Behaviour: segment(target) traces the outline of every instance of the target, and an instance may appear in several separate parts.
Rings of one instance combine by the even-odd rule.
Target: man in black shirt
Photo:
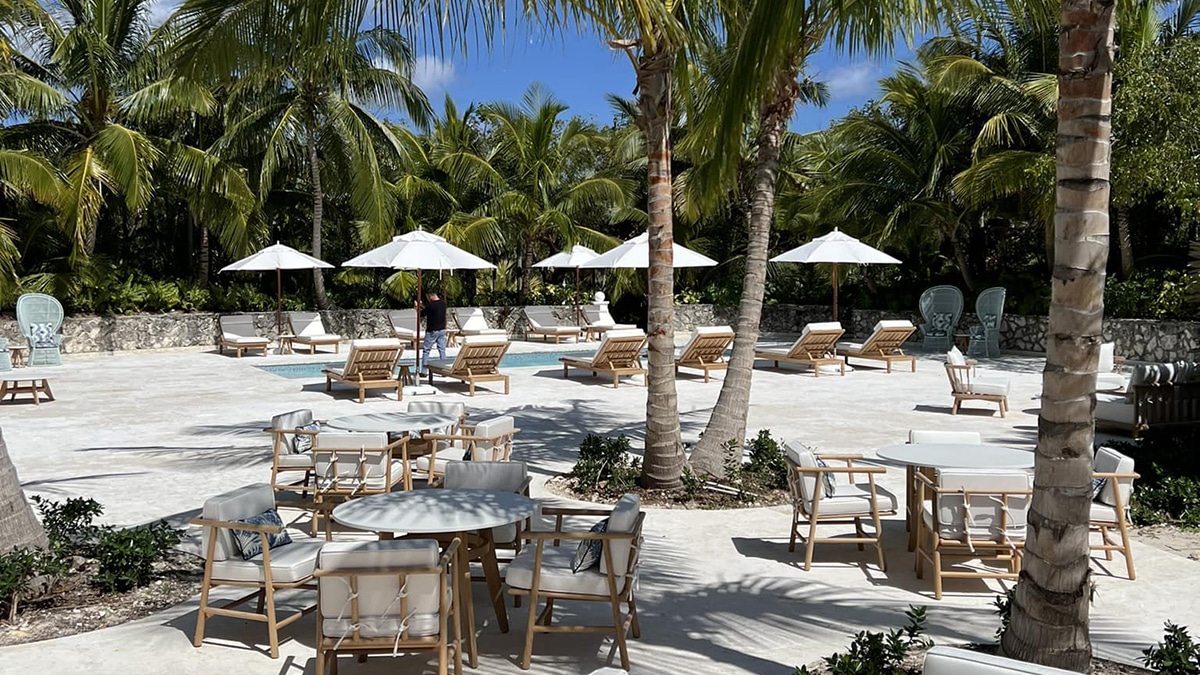
[[[445,359],[447,338],[446,327],[446,320],[447,308],[445,303],[434,290],[426,293],[426,302],[421,312],[426,322],[421,365],[424,371],[428,362],[432,346],[436,343],[438,349],[439,359]]]

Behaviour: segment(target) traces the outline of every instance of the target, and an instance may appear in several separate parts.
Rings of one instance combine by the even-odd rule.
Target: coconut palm
[[[151,30],[147,22],[149,0],[76,0],[53,7],[57,10],[25,24],[25,38],[31,43],[30,70],[59,91],[58,101],[43,87],[37,90],[41,107],[58,114],[33,116],[6,129],[0,141],[6,150],[41,155],[57,165],[66,183],[57,204],[60,225],[73,243],[73,256],[88,256],[95,252],[101,223],[136,217],[149,203],[155,191],[168,184],[186,199],[193,212],[211,225],[226,248],[238,254],[249,247],[247,215],[254,205],[252,196],[239,171],[204,150],[146,131],[150,128],[172,128],[182,116],[211,114],[217,103],[208,89],[170,72],[165,55],[174,42],[174,32],[168,27]],[[45,166],[26,161],[21,169],[26,184],[40,178]],[[15,171],[8,170],[7,181],[18,182]]]
[[[11,550],[26,547],[45,547],[46,537],[42,527],[25,498],[17,473],[7,449],[1,429],[0,432],[0,556]]]
[[[231,6],[226,0],[193,0],[182,5],[174,22],[183,33],[178,57],[191,74],[227,83],[226,136],[216,145],[221,155],[258,158],[257,187],[260,199],[265,199],[288,169],[306,174],[312,201],[312,255],[321,257],[326,186],[333,182],[344,190],[355,218],[365,224],[366,239],[379,239],[392,231],[395,201],[382,175],[380,153],[396,155],[400,142],[374,110],[403,111],[416,126],[426,127],[431,112],[427,98],[412,81],[414,58],[408,43],[398,32],[380,26],[364,29],[372,3],[362,0],[329,3],[312,0],[244,0]],[[318,307],[330,307],[321,270],[312,271]]]

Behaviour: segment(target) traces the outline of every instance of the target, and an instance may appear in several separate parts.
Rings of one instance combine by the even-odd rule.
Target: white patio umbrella
[[[420,323],[422,270],[452,271],[458,269],[493,269],[495,265],[449,243],[442,237],[419,230],[393,237],[391,242],[371,250],[343,263],[344,267],[375,267],[418,271],[418,282],[415,305],[418,317],[417,326],[417,340],[420,344]],[[416,356],[416,372],[420,373],[420,349]]]
[[[277,242],[275,245],[269,246],[249,256],[222,268],[219,272],[242,271],[276,271],[277,283],[277,306],[276,313],[277,329],[282,333],[281,316],[281,270],[308,269],[324,269],[333,268],[333,265]]]
[[[580,283],[579,274],[579,269],[582,264],[596,258],[599,254],[587,247],[580,245],[574,245],[571,251],[557,253],[533,265],[538,268],[573,268],[575,273],[575,300],[577,323],[581,323],[579,288]]]
[[[801,246],[770,259],[771,262],[828,263],[833,264],[833,320],[838,320],[837,304],[838,288],[837,266],[842,263],[857,264],[900,264],[901,261],[852,237],[840,232],[836,227],[834,231],[813,240]]]
[[[649,268],[649,254],[648,233],[644,233],[623,243],[607,252],[581,264],[582,269]],[[716,266],[719,262],[677,244],[673,244],[673,268]]]

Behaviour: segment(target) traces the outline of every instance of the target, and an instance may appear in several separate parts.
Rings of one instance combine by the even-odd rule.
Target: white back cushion
[[[734,332],[731,326],[725,325],[719,326],[698,326],[694,328],[694,335],[700,335],[730,334]]]
[[[822,322],[808,323],[803,328],[799,339],[802,340],[812,331],[825,330],[841,330],[842,328],[840,322],[833,321],[831,322]]]
[[[946,354],[948,364],[955,366],[966,366],[966,358],[956,345]]]
[[[891,320],[881,320],[873,327],[873,333],[877,333],[883,329],[894,328],[912,328],[914,327],[911,321],[902,319],[893,319]]]
[[[1135,469],[1135,464],[1133,459],[1113,449],[1106,447],[1100,447],[1096,452],[1094,459],[1094,471],[1098,473],[1133,473]],[[1116,496],[1113,491],[1113,480],[1108,480],[1097,499],[1103,503],[1112,506],[1116,506]],[[1124,507],[1129,507],[1132,491],[1132,479],[1119,480],[1121,500]]]
[[[460,326],[464,330],[484,330],[489,328],[484,314],[482,308],[453,308],[453,312]]]
[[[227,522],[242,520],[275,508],[274,492],[269,484],[261,483],[246,486],[207,499],[202,508],[202,518]],[[217,529],[217,543],[214,550],[214,561],[221,561],[230,558],[240,558],[240,552],[235,545],[228,529]],[[203,536],[203,550],[207,552],[209,528],[205,528]]]
[[[361,637],[394,637],[400,632],[402,623],[407,623],[410,635],[426,636],[438,633],[439,593],[440,582],[438,574],[420,574],[408,575],[403,586],[399,574],[392,576],[360,576],[357,581],[359,629]],[[361,568],[383,568],[394,569],[435,567],[439,559],[438,542],[431,540],[376,541],[332,542],[324,544],[318,559],[318,568],[324,570],[339,570]],[[349,635],[353,631],[349,579],[345,577],[319,577],[319,600],[323,635],[338,637]]]
[[[610,515],[607,532],[624,533],[632,532],[640,512],[640,496],[634,493],[629,493],[619,499]],[[629,540],[622,541],[610,540],[602,553],[599,568],[602,573],[607,573],[606,553],[612,553],[612,567],[615,575],[624,575],[628,565],[633,543]]]
[[[945,431],[909,430],[909,443],[946,444],[965,444],[978,445],[982,444],[981,433],[965,431]]]
[[[296,336],[315,336],[327,334],[320,313],[316,312],[302,312],[294,311],[289,313],[292,324],[292,328],[296,331]]]
[[[1100,345],[1098,364],[1097,369],[1099,373],[1112,373],[1115,369],[1115,343],[1111,342],[1107,342]]]
[[[483,489],[515,492],[523,486],[528,475],[526,462],[451,461],[447,463],[443,483],[445,489]]]
[[[476,335],[474,336],[466,336],[462,339],[464,344],[475,345],[495,345],[506,344],[508,341],[507,337],[503,337],[496,335]]]
[[[938,469],[937,474],[937,486],[946,489],[964,491],[971,494],[942,494],[937,497],[937,509],[941,536],[954,539],[962,539],[965,531],[974,539],[999,540],[1003,534],[1011,538],[1023,538],[1029,502],[1029,496],[1008,496],[1006,507],[1002,499],[989,493],[1028,490],[1033,479],[1028,472],[1016,470],[982,470]]]
[[[370,339],[356,339],[351,342],[352,352],[354,348],[392,347],[398,349],[402,347],[401,341],[395,338],[374,338]]]
[[[604,335],[606,340],[610,338],[620,338],[640,336],[645,336],[644,332],[639,328],[635,328],[633,329],[623,329],[606,331]]]
[[[815,455],[812,450],[797,441],[787,440],[784,444],[784,452],[788,459],[797,466],[805,468],[814,468],[818,466]],[[806,504],[811,505],[812,500],[815,493],[816,473],[804,473],[799,477],[800,496]]]
[[[515,419],[511,416],[501,416],[478,422],[475,427],[474,436],[492,438],[512,433],[515,428]],[[493,461],[492,452],[498,445],[495,441],[487,440],[480,440],[475,442],[472,458],[477,461]],[[502,441],[499,445],[504,445]]]

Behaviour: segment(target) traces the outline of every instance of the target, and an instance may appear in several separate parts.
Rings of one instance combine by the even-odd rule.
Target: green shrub
[[[768,429],[763,429],[758,432],[757,436],[746,441],[746,447],[749,451],[749,462],[743,468],[743,472],[749,473],[764,487],[771,489],[787,489],[788,465],[780,445],[776,440],[772,438]]]
[[[171,528],[164,520],[144,527],[123,529],[104,529],[97,540],[95,556],[98,564],[96,583],[104,592],[122,592],[148,584],[152,577],[154,563],[163,559],[181,539],[183,532]]]
[[[1170,523],[1189,528],[1200,528],[1200,461],[1191,450],[1200,442],[1200,430],[1193,428],[1171,430],[1148,430],[1139,441],[1114,443],[1113,447],[1134,459],[1135,467],[1141,478],[1136,482],[1131,505],[1131,515],[1136,525]]]
[[[906,660],[916,650],[926,649],[933,643],[922,635],[926,632],[926,607],[911,607],[904,613],[908,619],[907,626],[887,633],[862,631],[857,634],[844,654],[837,652],[823,660],[830,675],[900,675],[910,672],[906,666]],[[795,669],[796,675],[814,675],[805,665]]]
[[[1168,621],[1165,625],[1165,631],[1163,641],[1144,650],[1142,659],[1146,667],[1162,675],[1200,675],[1200,644],[1192,640],[1185,627],[1178,626]]]
[[[10,620],[15,619],[18,602],[28,587],[31,579],[40,575],[58,577],[66,571],[65,566],[53,552],[36,549],[22,548],[13,550],[0,556],[0,606],[7,607],[7,614]]]
[[[150,312],[167,312],[179,309],[181,298],[180,289],[174,281],[150,281],[144,285],[144,310]]]
[[[90,546],[100,534],[101,528],[95,525],[95,521],[103,512],[103,507],[95,500],[81,497],[68,499],[64,502],[59,502],[35,495],[30,497],[39,510],[43,527],[46,533],[52,551],[60,557],[78,554],[85,554]]]
[[[180,281],[178,284],[179,292],[179,309],[186,312],[195,312],[207,310],[211,306],[212,300],[209,290],[191,282]]]
[[[997,630],[994,637],[999,642],[1010,624],[1012,605],[1015,594],[1015,588],[1008,588],[1005,593],[995,597],[992,603],[1000,620],[1000,626]]]
[[[640,473],[640,459],[630,454],[630,441],[624,434],[614,438],[589,434],[580,445],[579,457],[568,477],[569,484],[575,492],[587,494],[597,493],[606,496],[619,496],[637,487],[637,480]]]
[[[1138,318],[1164,320],[1190,320],[1195,318],[1195,313],[1188,304],[1188,281],[1181,270],[1142,270],[1135,273],[1128,279],[1122,281],[1110,276],[1105,286],[1104,301],[1106,318]]]

